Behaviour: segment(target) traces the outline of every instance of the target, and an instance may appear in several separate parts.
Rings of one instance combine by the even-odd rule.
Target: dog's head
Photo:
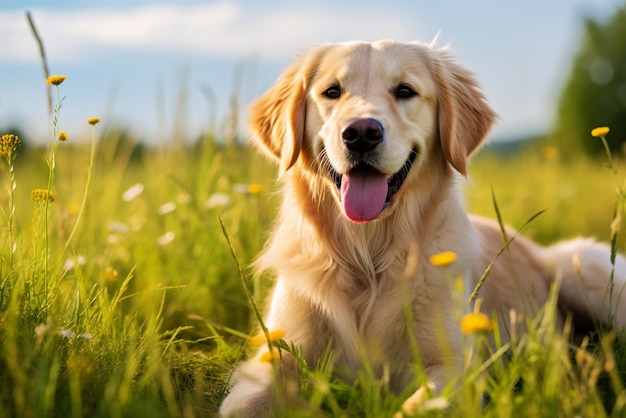
[[[419,43],[383,42],[373,43],[352,43],[323,45],[310,51],[289,67],[272,88],[252,106],[251,126],[265,149],[279,159],[281,174],[295,166],[323,177],[348,218],[356,222],[367,222],[381,217],[392,211],[400,191],[411,186],[407,179],[419,176],[418,172],[427,160],[437,159],[445,166],[450,165],[461,174],[466,175],[468,157],[482,142],[496,116],[486,102],[472,74],[455,63],[444,50],[436,50]]]

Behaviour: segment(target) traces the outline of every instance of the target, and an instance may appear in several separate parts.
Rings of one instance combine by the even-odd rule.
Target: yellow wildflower
[[[18,136],[13,134],[5,134],[0,137],[0,156],[11,156],[16,149],[21,143],[21,142]]]
[[[46,79],[46,83],[49,84],[57,86],[61,84],[67,77],[64,75],[52,75],[54,76],[50,76]]]
[[[96,117],[92,117],[92,118],[87,119],[87,123],[91,125],[95,125],[100,122],[100,118]]]
[[[606,135],[609,133],[610,129],[611,128],[605,126],[603,127],[597,127],[592,130],[591,133],[592,136],[598,138],[596,137],[601,137]]]
[[[76,204],[71,204],[67,207],[67,211],[68,215],[73,216],[77,215],[79,213],[80,209],[80,207]]]
[[[261,346],[267,342],[266,336],[262,333],[254,336],[249,339],[249,345],[256,347]],[[268,332],[270,342],[276,342],[280,340],[284,335],[284,331],[279,329],[271,331]]]
[[[546,160],[553,160],[557,158],[559,154],[558,149],[554,146],[548,145],[543,147],[541,151],[543,156]]]
[[[248,192],[251,194],[256,194],[261,192],[263,188],[263,185],[259,184],[251,184],[249,185],[248,186]]]
[[[105,277],[109,282],[115,282],[117,279],[119,274],[117,270],[111,266],[107,266],[104,271]]]
[[[479,312],[473,312],[467,314],[461,319],[460,324],[461,332],[467,336],[479,332],[493,331],[493,324],[490,318],[486,314]]]
[[[68,140],[69,139],[67,133],[63,130],[62,129],[59,133],[59,141],[63,142]]]
[[[48,202],[52,202],[54,201],[56,197],[54,193],[49,191],[45,189],[34,189],[31,193],[31,200],[35,203],[42,203],[48,201]]]
[[[455,262],[457,257],[455,253],[451,251],[441,252],[442,253],[435,254],[430,257],[430,263],[435,266],[440,267],[446,267],[450,265]]]
[[[263,362],[267,363],[280,360],[281,359],[280,350],[274,347],[272,347],[271,351],[267,351],[262,354],[259,358],[260,361]]]

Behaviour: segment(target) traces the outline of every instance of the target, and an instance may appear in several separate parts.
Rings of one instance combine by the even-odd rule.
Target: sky
[[[46,86],[38,50],[24,14],[30,10],[44,43],[51,74],[64,74],[69,78],[59,87],[63,101],[58,125],[73,138],[88,138],[87,117],[101,117],[103,127],[122,127],[147,143],[165,143],[177,135],[193,140],[209,129],[228,135],[227,119],[233,107],[244,122],[248,104],[267,89],[291,60],[310,47],[323,42],[387,39],[430,42],[436,37],[440,46],[449,45],[458,62],[475,72],[499,120],[491,135],[494,140],[514,139],[547,131],[552,124],[559,93],[565,82],[587,18],[604,19],[623,3],[617,0],[471,0],[394,0],[380,1],[358,0],[266,0],[262,1],[244,0],[56,0],[1,0],[0,5],[0,131],[17,126],[24,131],[28,141],[45,143],[52,133],[45,92]]]

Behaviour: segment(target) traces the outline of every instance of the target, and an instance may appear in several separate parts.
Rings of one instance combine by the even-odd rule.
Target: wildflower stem
[[[96,140],[96,131],[95,124],[92,124],[92,136],[90,156],[89,164],[82,202],[73,227],[65,245],[63,254],[65,255],[76,232],[80,221],[84,213],[86,205],[88,193],[90,186],[94,165],[95,158]]]
[[[618,171],[613,162],[611,152],[606,137],[606,133],[599,136],[603,146],[607,159],[608,166],[612,171],[615,178],[618,196],[614,209],[613,218],[611,224],[611,234],[610,249],[611,247],[610,261],[612,266],[609,281],[609,285],[607,290],[608,296],[608,306],[610,323],[614,320],[613,301],[615,262],[618,250],[618,243],[617,238],[618,232],[621,227],[621,216],[623,209],[625,197],[626,196],[623,188],[620,184]]]
[[[14,154],[8,154],[7,157],[7,161],[9,168],[10,189],[9,192],[9,209],[8,232],[10,249],[9,260],[9,267],[11,272],[13,271],[14,261],[14,256],[16,249],[16,244],[14,241],[14,225],[14,218],[16,207],[15,209],[14,193],[16,188],[16,184],[14,166],[13,162],[14,158]]]
[[[52,123],[53,133],[52,142],[50,150],[50,155],[48,163],[49,169],[47,189],[48,196],[50,195],[54,176],[54,172],[56,164],[55,160],[57,143],[57,135],[59,115],[62,105],[62,101],[60,95],[59,85],[57,83],[56,88],[56,96],[57,100],[53,112],[53,118]],[[50,200],[46,199],[44,205],[44,213],[45,235],[44,234],[45,243],[44,254],[45,252],[44,292],[44,296],[47,304],[48,298],[49,268],[49,208]]]

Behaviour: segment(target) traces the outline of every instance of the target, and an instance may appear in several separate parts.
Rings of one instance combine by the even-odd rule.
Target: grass
[[[0,167],[0,178],[7,192],[0,194],[2,240],[0,244],[0,390],[0,417],[213,417],[228,388],[228,380],[237,361],[245,357],[247,334],[255,328],[255,315],[248,297],[261,306],[272,281],[267,276],[252,282],[245,267],[261,249],[275,213],[274,166],[248,148],[234,144],[220,147],[211,136],[190,146],[177,143],[156,149],[134,143],[124,132],[93,127],[93,136],[59,143],[57,129],[63,123],[59,101],[50,148],[20,147]],[[578,347],[563,337],[551,319],[556,305],[554,300],[538,318],[528,318],[530,331],[511,346],[485,347],[483,333],[466,338],[468,361],[460,385],[427,403],[418,413],[425,416],[493,417],[508,416],[620,416],[626,414],[623,376],[626,372],[626,343],[602,332]],[[609,241],[616,198],[615,185],[603,162],[585,159],[566,164],[536,148],[506,159],[488,150],[473,161],[471,181],[465,189],[471,211],[495,218],[492,189],[505,222],[519,227],[535,213],[545,209],[524,231],[543,243],[582,234]],[[300,401],[289,405],[284,416],[391,416],[419,382],[402,394],[394,394],[366,368],[356,382],[349,384],[332,377],[332,362],[306,365],[297,350],[280,341],[280,348],[294,353],[304,371],[300,380]],[[55,193],[55,200],[31,201],[34,188]],[[626,172],[626,163],[615,160],[618,172]],[[252,291],[247,296],[239,274]]]

